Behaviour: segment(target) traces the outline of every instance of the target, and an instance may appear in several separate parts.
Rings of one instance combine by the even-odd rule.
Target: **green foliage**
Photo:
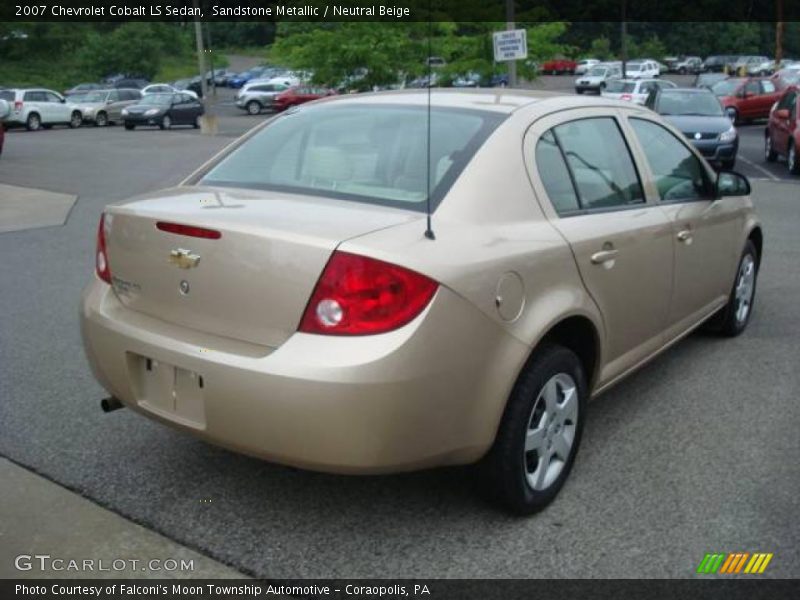
[[[595,58],[599,60],[607,60],[612,58],[611,45],[610,40],[604,36],[600,36],[592,41],[587,54],[590,58]]]
[[[128,22],[115,29],[110,33],[90,33],[79,54],[79,59],[90,78],[98,78],[113,73],[123,73],[139,75],[150,78],[156,75],[165,56],[187,55],[191,51],[189,31],[181,31],[175,27],[164,23]]]

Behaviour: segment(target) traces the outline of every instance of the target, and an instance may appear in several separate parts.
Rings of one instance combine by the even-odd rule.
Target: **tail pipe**
[[[108,413],[125,407],[116,397],[110,396],[112,397],[105,398],[101,400],[101,407],[104,412]]]

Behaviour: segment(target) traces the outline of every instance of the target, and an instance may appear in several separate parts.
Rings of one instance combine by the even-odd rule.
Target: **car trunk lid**
[[[287,339],[296,329],[319,276],[334,249],[347,239],[421,218],[412,212],[361,203],[282,193],[223,188],[183,187],[161,192],[121,206],[107,208],[108,256],[114,289],[121,302],[130,309],[192,329],[276,348]],[[175,224],[220,233],[217,239],[189,229],[189,235],[173,232]]]

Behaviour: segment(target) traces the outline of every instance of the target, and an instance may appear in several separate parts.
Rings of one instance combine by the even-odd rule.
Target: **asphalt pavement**
[[[263,117],[249,117],[224,102],[219,107],[221,136],[207,137],[192,129],[169,131],[80,128],[9,132],[0,165],[0,182],[79,196],[64,226],[0,233],[0,454],[162,535],[252,575],[272,577],[691,577],[706,552],[774,552],[765,576],[796,577],[800,571],[797,516],[800,511],[800,364],[798,358],[800,273],[796,261],[800,251],[800,178],[789,178],[784,164],[766,165],[761,154],[762,124],[743,127],[739,169],[753,179],[754,199],[765,228],[765,252],[754,315],[746,334],[732,340],[694,334],[592,404],[575,470],[556,502],[540,515],[525,519],[511,517],[486,504],[474,492],[469,468],[450,468],[397,476],[349,477],[318,474],[280,467],[219,449],[124,410],[104,415],[98,406],[104,392],[92,377],[83,355],[77,326],[80,289],[92,276],[96,226],[103,205],[175,183]],[[25,540],[4,540],[23,548]],[[0,505],[0,519],[10,517]]]

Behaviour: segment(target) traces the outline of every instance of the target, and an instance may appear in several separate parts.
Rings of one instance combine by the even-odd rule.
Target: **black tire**
[[[584,92],[584,90],[579,88],[576,88],[576,93],[580,95],[582,95]]]
[[[37,131],[42,128],[41,118],[39,114],[35,112],[30,112],[26,120],[26,127],[28,131]]]
[[[70,128],[75,129],[81,127],[83,120],[82,114],[78,111],[72,111],[71,118],[68,124]]]
[[[261,113],[262,107],[259,102],[255,100],[252,100],[246,104],[246,109],[249,115],[257,115]]]
[[[733,170],[735,166],[736,161],[735,157],[734,159],[724,160],[721,161],[721,168],[724,170]]]
[[[775,162],[777,158],[777,154],[772,146],[772,142],[771,137],[768,130],[765,134],[765,160],[768,162]]]
[[[96,115],[95,120],[95,125],[98,127],[106,127],[109,123],[107,113],[101,111]]]
[[[199,116],[196,116],[194,121],[193,124],[193,128],[197,129],[201,128],[201,121],[202,115],[197,115]]]
[[[130,131],[135,129],[136,125],[133,123],[126,122],[125,121],[124,126],[125,129]]]
[[[787,164],[790,174],[795,175],[800,175],[800,158],[797,154],[797,149],[793,141],[790,141],[787,151]]]
[[[757,251],[752,241],[748,240],[745,245],[737,267],[736,273],[727,304],[709,320],[705,328],[710,331],[729,337],[735,337],[743,332],[750,320],[753,310],[757,285],[757,277],[760,264]],[[739,310],[741,303],[737,296],[737,289],[739,285],[743,267],[748,257],[752,261],[753,269],[752,290],[746,314],[742,319]]]
[[[159,124],[160,129],[165,130],[169,130],[172,126],[172,122],[171,117],[169,114],[165,114],[162,118],[160,123]]]
[[[477,466],[481,491],[492,499],[518,514],[525,515],[532,514],[546,507],[557,495],[567,478],[574,462],[580,443],[588,395],[586,380],[581,362],[571,350],[559,345],[545,345],[534,352],[519,377],[509,398],[492,448]],[[561,469],[547,486],[539,490],[534,489],[528,479],[544,468],[536,450],[525,452],[525,446],[531,423],[537,419],[541,419],[539,428],[543,430],[543,442],[552,443],[553,436],[560,435],[561,427],[569,427],[573,437],[566,461],[555,461],[555,466]],[[574,384],[577,417],[574,423],[559,425],[558,418],[548,426],[541,424],[548,416],[536,415],[547,404],[541,395],[547,383],[556,378],[568,375]],[[537,466],[531,471],[534,461]]]
[[[688,72],[687,71],[685,67],[681,67],[679,70],[679,74],[684,75]]]

